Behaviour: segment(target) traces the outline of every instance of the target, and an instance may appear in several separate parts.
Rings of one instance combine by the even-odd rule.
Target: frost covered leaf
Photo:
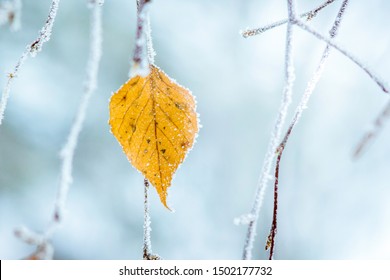
[[[119,142],[132,165],[144,175],[156,189],[164,206],[168,208],[166,201],[167,189],[171,185],[172,176],[183,161],[188,151],[193,145],[195,137],[198,131],[198,123],[195,100],[189,91],[171,80],[165,73],[155,66],[151,64],[150,73],[146,77],[138,76],[133,77],[118,90],[112,97],[110,101],[110,124],[112,132]]]

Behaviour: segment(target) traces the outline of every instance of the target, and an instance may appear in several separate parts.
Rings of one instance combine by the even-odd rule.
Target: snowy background
[[[156,62],[166,73],[191,90],[196,97],[202,125],[196,145],[178,171],[169,191],[168,201],[176,213],[168,212],[160,202],[154,188],[151,193],[152,238],[153,250],[165,259],[241,259],[246,227],[233,225],[233,219],[251,210],[256,185],[273,123],[279,106],[283,85],[285,26],[249,39],[242,38],[238,31],[247,27],[257,27],[287,17],[286,1],[226,0],[204,1],[155,0],[151,7],[152,34],[157,55]],[[279,221],[275,259],[390,259],[390,128],[389,124],[359,161],[351,160],[353,149],[388,99],[368,76],[342,55],[334,51],[309,105],[288,144],[281,167]],[[59,152],[65,141],[81,97],[89,43],[89,12],[83,0],[61,1],[51,40],[36,58],[28,60],[14,84],[3,124],[0,128],[0,259],[18,259],[28,255],[35,249],[13,237],[14,226],[25,225],[39,231],[44,229],[51,216],[60,170]],[[104,51],[99,76],[99,88],[92,98],[74,162],[74,181],[68,197],[66,218],[61,229],[54,235],[55,259],[140,259],[142,255],[143,195],[143,178],[128,162],[119,145],[108,129],[108,98],[127,80],[135,33],[135,1],[106,1],[104,8]],[[389,1],[352,1],[346,13],[337,41],[366,63],[385,80],[390,81]],[[28,43],[33,42],[46,18],[51,0],[23,1],[22,30],[13,33],[5,26],[0,28],[0,84],[3,89],[6,79],[6,73],[10,71]],[[325,45],[306,33],[297,29],[295,44],[296,82],[292,109],[297,103],[320,57]],[[264,246],[270,227],[272,212],[272,193],[269,187],[261,213],[254,253],[254,258],[267,258]],[[323,33],[330,28],[341,3],[337,1],[322,12],[310,24]],[[300,12],[312,9],[323,0],[297,2]]]

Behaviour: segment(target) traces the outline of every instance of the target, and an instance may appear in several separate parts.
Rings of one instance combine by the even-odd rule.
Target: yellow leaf
[[[166,201],[167,189],[171,184],[172,176],[183,161],[188,151],[193,145],[195,137],[198,131],[198,121],[195,101],[189,90],[184,88],[173,81],[161,70],[152,64],[149,75],[145,77],[135,76],[126,83],[110,98],[110,124],[112,132],[119,142],[132,165],[144,175],[156,189],[164,206],[168,208]]]

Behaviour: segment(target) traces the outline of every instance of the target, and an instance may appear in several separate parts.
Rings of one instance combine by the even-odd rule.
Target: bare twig
[[[273,259],[275,243],[275,239],[277,231],[277,221],[278,201],[278,196],[279,176],[279,172],[280,162],[282,154],[280,152],[276,160],[275,176],[274,189],[274,199],[273,212],[273,216],[271,228],[269,236],[268,236],[266,245],[265,250],[270,250],[269,256],[269,260]]]
[[[254,204],[250,213],[253,218],[249,223],[244,248],[243,259],[251,259],[251,258],[257,223],[266,188],[270,177],[270,171],[275,155],[288,109],[291,102],[292,89],[295,78],[293,62],[292,46],[293,36],[293,26],[292,21],[295,16],[295,0],[287,0],[288,5],[289,21],[287,28],[286,37],[285,68],[285,86],[283,90],[283,95],[279,111],[274,128],[273,129],[268,147],[267,153],[264,160],[257,187]]]
[[[143,249],[143,259],[146,260],[159,260],[162,258],[161,257],[152,253],[151,236],[151,221],[149,211],[148,193],[149,183],[147,179],[145,177],[144,182],[144,223],[143,230],[144,228]]]
[[[355,150],[353,156],[355,159],[359,158],[370,143],[376,138],[383,128],[385,123],[390,117],[390,101],[388,101],[388,102],[384,108],[381,112],[377,117],[374,122],[371,129],[367,131],[365,135],[362,138]]]
[[[283,19],[285,20],[280,20],[270,24],[263,27],[252,29],[248,29],[241,32],[241,35],[245,38],[246,38],[264,33],[264,32],[274,28],[285,24],[288,23],[288,19]],[[323,9],[332,3],[337,0],[328,0],[324,2],[324,3],[317,7],[307,12],[303,13],[298,16],[301,18],[306,18],[308,21],[312,19]]]
[[[303,112],[307,107],[308,102],[322,74],[330,53],[330,48],[328,44],[323,53],[319,64],[311,79],[308,84],[300,102],[296,110],[295,114],[291,123],[282,141],[277,150],[278,154],[275,167],[274,199],[274,207],[272,224],[269,236],[268,235],[266,250],[270,249],[269,259],[272,259],[274,251],[275,242],[275,238],[277,230],[277,212],[278,194],[279,174],[280,164],[285,147],[293,129],[301,118]],[[348,4],[349,0],[344,0],[339,11],[332,27],[329,32],[332,39],[337,35],[338,30],[346,8]]]
[[[385,93],[389,93],[389,89],[385,83],[366,66],[359,60],[349,52],[345,49],[341,47],[337,44],[330,38],[319,33],[303,22],[297,19],[295,19],[294,24],[298,26],[302,29],[313,35],[319,39],[325,42],[330,46],[334,48],[340,52],[345,56],[348,58],[369,75],[369,76]]]
[[[40,31],[39,35],[35,41],[28,45],[16,64],[12,72],[8,74],[8,78],[5,86],[3,92],[2,97],[0,103],[0,126],[2,122],[9,97],[11,88],[13,81],[18,75],[22,66],[27,59],[30,54],[33,57],[37,55],[37,53],[41,51],[44,43],[49,41],[56,16],[58,9],[60,0],[53,0],[50,7],[49,14],[43,27]]]
[[[62,164],[60,179],[60,185],[58,189],[57,197],[55,202],[54,211],[51,221],[45,232],[41,234],[34,233],[26,229],[17,231],[17,236],[26,242],[37,246],[37,252],[35,256],[39,256],[45,259],[49,259],[53,256],[48,255],[50,246],[49,241],[51,237],[63,220],[64,207],[71,182],[72,182],[72,168],[74,155],[78,140],[78,138],[83,126],[89,101],[97,86],[97,79],[99,66],[102,50],[102,14],[101,7],[103,0],[88,0],[92,10],[91,15],[90,51],[87,67],[87,75],[84,87],[84,95],[79,107],[76,117],[71,129],[66,143],[61,152]]]

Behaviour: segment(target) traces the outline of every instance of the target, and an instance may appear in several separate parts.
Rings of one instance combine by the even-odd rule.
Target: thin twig
[[[287,0],[288,5],[289,21],[287,28],[286,37],[285,68],[285,86],[283,90],[283,95],[278,115],[270,139],[266,156],[265,157],[257,186],[254,204],[250,213],[253,218],[253,220],[249,222],[246,239],[244,245],[243,260],[251,259],[254,240],[255,238],[257,222],[268,182],[270,178],[270,170],[275,156],[282,130],[290,103],[291,103],[292,89],[295,78],[293,62],[292,46],[293,36],[293,26],[292,21],[295,16],[295,0]]]
[[[60,223],[63,217],[64,207],[70,185],[72,182],[72,170],[74,155],[77,145],[79,136],[82,129],[90,99],[97,87],[97,82],[99,66],[102,53],[102,11],[100,2],[89,0],[91,10],[90,39],[90,48],[86,71],[86,80],[85,80],[83,97],[78,109],[77,113],[66,142],[60,154],[62,160],[62,164],[60,178],[60,184],[55,205],[54,218],[55,223]]]
[[[130,76],[132,77],[137,75],[146,76],[149,74],[149,62],[147,53],[148,51],[148,43],[151,42],[148,36],[145,31],[150,31],[149,24],[149,6],[152,0],[137,0],[137,29],[136,33],[135,46],[133,58],[133,64],[130,71]]]
[[[365,135],[362,138],[355,150],[353,156],[355,159],[359,158],[367,147],[379,134],[383,128],[385,123],[390,117],[390,101],[388,101],[388,102],[384,108],[380,113],[375,120],[371,129],[367,131]]]
[[[248,29],[241,32],[241,35],[245,38],[246,38],[264,33],[264,32],[279,26],[286,24],[288,21],[288,19],[283,19],[285,20],[280,20],[270,24],[263,27],[252,29]],[[337,0],[328,0],[324,2],[324,3],[317,7],[307,12],[303,13],[298,16],[301,18],[306,18],[308,21],[312,19],[323,9],[332,3]]]
[[[389,93],[389,90],[385,82],[384,82],[359,60],[349,52],[345,49],[341,47],[337,44],[330,38],[319,33],[303,22],[295,18],[294,23],[294,24],[298,26],[302,29],[313,35],[319,39],[325,42],[330,46],[334,48],[340,52],[345,56],[348,58],[369,75],[369,76],[385,93]]]
[[[60,0],[53,0],[50,7],[49,14],[44,25],[40,31],[39,35],[35,41],[28,45],[22,55],[17,62],[12,72],[8,74],[8,78],[5,86],[3,90],[2,97],[0,103],[0,126],[3,120],[5,111],[9,97],[12,84],[14,80],[18,75],[22,66],[27,59],[30,54],[34,58],[42,49],[44,43],[49,41],[51,34],[53,26],[57,13],[59,5]]]
[[[151,236],[151,221],[149,211],[148,193],[149,183],[147,179],[145,177],[144,182],[144,223],[143,230],[144,228],[143,247],[143,259],[146,260],[157,260],[161,259],[161,257],[152,253]]]
[[[26,229],[17,231],[16,235],[24,240],[32,240],[32,243],[38,247],[37,251],[42,258],[49,259],[53,256],[48,255],[49,241],[52,236],[63,220],[64,207],[71,182],[72,182],[72,168],[74,155],[80,133],[83,127],[84,122],[89,101],[97,86],[97,79],[100,60],[102,52],[102,11],[101,6],[104,0],[88,0],[91,8],[91,22],[90,45],[90,49],[86,72],[87,74],[84,87],[84,95],[77,112],[75,120],[73,123],[66,143],[61,151],[62,165],[60,177],[60,185],[58,189],[57,197],[55,202],[54,211],[51,221],[45,232],[41,234],[34,233]]]
[[[270,247],[270,253],[269,258],[272,259],[274,251],[275,242],[275,238],[277,230],[277,211],[279,175],[280,163],[285,147],[293,129],[301,118],[303,112],[307,107],[308,102],[322,74],[330,53],[330,49],[329,45],[327,45],[322,55],[321,59],[317,68],[308,84],[300,102],[297,108],[292,121],[282,141],[277,150],[278,154],[275,167],[274,199],[274,207],[272,224],[269,236],[268,235],[266,250]],[[339,27],[349,0],[344,0],[339,11],[332,27],[329,32],[332,39],[337,35]]]

